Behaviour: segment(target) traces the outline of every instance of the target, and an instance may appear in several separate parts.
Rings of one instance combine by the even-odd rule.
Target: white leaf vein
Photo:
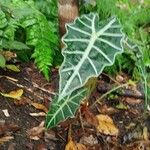
[[[69,108],[68,109],[72,116],[74,115],[71,109],[68,104],[65,105]]]
[[[80,19],[78,19],[79,22],[88,28],[91,29],[91,26],[90,26],[85,23]]]
[[[102,42],[107,44],[113,48],[118,50],[121,51],[122,50],[121,47],[118,47],[112,43],[104,39],[100,38],[97,39]]]
[[[104,36],[117,37],[122,37],[122,34],[117,33],[119,34],[115,33],[111,33],[105,32],[100,35]]]
[[[90,58],[88,56],[87,58],[88,60],[94,70],[95,74],[98,75],[97,69],[96,68],[94,64]]]
[[[70,54],[79,54],[83,55],[84,53],[84,52],[76,50],[74,51],[63,51],[63,53]]]
[[[92,21],[89,17],[85,16],[83,17],[85,18],[89,21],[92,22]]]
[[[99,52],[101,55],[102,53],[102,55],[108,62],[112,64],[112,62],[102,50],[95,46],[92,47]]]
[[[71,68],[66,68],[61,70],[61,72],[65,72],[69,71],[74,70],[74,67],[69,67]]]
[[[82,80],[80,75],[78,71],[77,75],[79,79],[81,86],[82,84]]]
[[[83,39],[77,38],[79,39],[73,38],[75,39],[64,39],[64,41],[69,42],[86,42],[86,43],[90,41],[87,39]]]
[[[83,34],[90,36],[91,36],[91,34],[78,28],[68,25],[68,27],[72,28],[71,29]]]

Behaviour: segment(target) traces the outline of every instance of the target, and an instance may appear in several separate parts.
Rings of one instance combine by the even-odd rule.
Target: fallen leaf
[[[135,127],[136,124],[132,122],[126,126],[124,127],[129,130],[130,129],[134,127]]]
[[[80,138],[80,142],[78,143],[81,143],[85,145],[92,146],[98,144],[98,140],[96,136],[95,138],[92,134],[88,136],[84,135]]]
[[[6,121],[1,121],[0,124],[0,137],[2,135],[6,135],[10,133],[11,132],[15,132],[21,128],[17,125],[12,123],[4,122]]]
[[[124,77],[120,75],[117,75],[116,77],[116,81],[120,83],[122,83],[124,81]]]
[[[35,127],[34,127],[31,129],[27,131],[27,133],[30,139],[37,140],[39,140],[42,136],[45,130],[44,123],[44,121],[42,121],[39,126]]]
[[[100,114],[101,115],[97,115],[96,117],[98,121],[98,123],[97,130],[102,133],[108,135],[110,135],[117,136],[119,132],[118,128],[115,126],[113,121],[108,115],[104,115]]]
[[[32,101],[27,97],[21,97],[21,100],[15,100],[14,103],[16,106],[20,106],[25,105],[30,103]]]
[[[99,107],[98,110],[100,113],[107,114],[113,114],[117,112],[118,112],[118,110],[112,107],[108,106],[105,104],[101,106],[100,105],[100,109]]]
[[[144,140],[148,141],[149,140],[148,135],[149,137],[148,129],[149,128],[145,127],[143,129],[143,136]]]
[[[31,105],[35,107],[36,109],[43,110],[46,114],[48,111],[48,110],[43,104],[35,103],[31,103]]]
[[[12,136],[5,136],[1,138],[0,139],[0,144],[4,144],[4,143],[9,141],[15,138]]]
[[[15,72],[20,72],[20,69],[16,66],[12,64],[8,64],[10,65],[6,65],[6,68]]]
[[[65,150],[87,150],[85,146],[82,144],[74,142],[72,139],[70,139],[65,148]]]
[[[36,150],[48,150],[47,146],[44,144],[40,144],[36,146]]]
[[[37,117],[46,116],[46,113],[42,112],[38,112],[40,113],[30,113],[30,117],[31,116]]]
[[[12,58],[16,58],[17,57],[16,53],[9,51],[2,51],[3,56],[5,57],[7,61],[11,60]]]
[[[77,143],[76,142],[72,140],[71,133],[71,125],[70,125],[68,133],[68,143],[66,145],[65,150],[86,150],[86,148],[83,144]]]
[[[57,141],[58,139],[56,137],[56,133],[52,130],[46,130],[44,136],[45,141],[48,142],[50,140]]]
[[[2,110],[4,114],[6,117],[10,117],[10,115],[8,111],[8,109],[3,109],[5,110]]]
[[[124,101],[131,105],[134,105],[139,104],[143,101],[140,99],[139,99],[127,97],[127,98],[124,99]]]
[[[18,100],[20,100],[23,93],[23,90],[21,89],[17,89],[19,90],[12,91],[9,93],[1,93],[2,96],[12,98]]]
[[[87,148],[82,144],[78,143],[76,144],[77,148],[76,150],[87,150]]]
[[[65,150],[76,150],[76,144],[71,140],[70,139],[65,148]]]
[[[87,122],[92,125],[97,126],[98,124],[97,118],[95,116],[92,112],[91,113],[88,107],[84,108],[84,110],[82,112],[82,113],[84,116]]]

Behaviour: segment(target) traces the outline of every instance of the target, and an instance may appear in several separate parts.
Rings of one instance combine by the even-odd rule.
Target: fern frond
[[[34,46],[35,49],[33,54],[32,56],[35,60],[35,62],[40,70],[41,71],[43,72],[47,80],[48,78],[49,80],[49,72],[51,65],[52,67],[53,59],[53,49],[51,49],[51,44],[55,43],[55,36],[53,36],[53,34],[50,29],[47,21],[44,15],[40,14],[35,14],[37,15],[28,16],[30,17],[25,17],[22,21],[21,25],[25,28],[26,32],[26,44],[32,46]]]
[[[49,80],[49,71],[52,66],[53,59],[52,55],[53,57],[53,50],[49,48],[51,47],[48,45],[47,44],[45,41],[38,41],[38,42],[35,47],[35,51],[32,56],[34,59],[35,57],[35,62],[40,70],[41,71],[44,73],[46,79]]]
[[[0,6],[0,47],[1,49],[5,48],[5,46],[7,42],[11,42],[13,41],[15,36],[15,32],[17,27],[15,24],[16,24],[14,19],[5,15],[7,14],[1,9],[1,4]]]
[[[59,49],[60,45],[59,29],[58,24],[58,14],[57,1],[47,0],[44,1],[34,0],[35,4],[35,5],[39,11],[43,13],[46,17],[46,18],[48,21],[52,34],[53,32],[53,37],[55,34],[55,43],[53,46],[51,43],[51,49],[55,50],[54,51],[54,57],[53,57],[55,61],[53,63],[54,66],[60,66],[60,65],[62,62],[63,58],[61,54],[60,47]]]
[[[53,64],[54,50],[58,48],[58,37],[55,31],[50,29],[52,28],[51,27],[45,15],[43,14],[36,8],[35,3],[33,0],[26,1],[22,0],[1,0],[0,3],[0,37],[1,43],[5,43],[5,46],[0,45],[3,49],[4,48],[8,45],[8,46],[11,50],[12,48],[18,50],[19,45],[19,49],[25,47],[27,51],[28,47],[27,46],[34,48],[34,53],[32,54],[32,58],[34,58],[36,64],[40,71],[42,71],[48,81],[49,77],[49,71],[51,67]],[[13,40],[15,43],[15,36],[16,28],[20,28],[20,27],[24,29],[25,31],[25,41],[23,41],[26,45],[20,42],[20,39],[18,39],[20,43],[17,44],[17,47],[14,47]],[[7,40],[8,40],[8,44],[7,45]]]
[[[26,1],[20,0],[22,1],[14,0],[14,4],[16,12],[23,8],[26,10],[28,9],[29,11],[33,13],[27,14],[27,13],[20,15],[18,15],[16,14],[21,26],[25,29],[26,35],[26,44],[29,46],[34,47],[34,52],[31,57],[35,59],[35,62],[40,71],[42,71],[44,75],[47,80],[49,79],[49,71],[53,63],[53,58],[54,52],[53,48],[57,42],[57,37],[53,31],[51,31],[49,24],[45,16],[39,11],[38,11],[34,5],[34,1]],[[24,10],[20,11],[23,12],[23,11]]]

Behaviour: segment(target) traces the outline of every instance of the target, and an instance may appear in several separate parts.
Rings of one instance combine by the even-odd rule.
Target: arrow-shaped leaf
[[[90,77],[94,76],[98,76],[102,71],[105,66],[113,65],[116,54],[123,52],[122,44],[122,40],[124,36],[121,30],[120,24],[116,18],[112,18],[105,21],[99,23],[99,18],[97,14],[92,13],[88,15],[84,15],[76,19],[74,23],[66,25],[67,32],[63,39],[63,43],[64,42],[66,46],[63,51],[64,61],[60,69],[59,97],[59,101],[60,100],[67,95],[76,89],[77,89],[83,86]]]

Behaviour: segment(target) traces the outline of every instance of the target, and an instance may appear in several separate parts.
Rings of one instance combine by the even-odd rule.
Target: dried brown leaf
[[[12,136],[5,136],[1,138],[0,139],[0,144],[4,144],[4,143],[9,141],[15,138]]]
[[[92,146],[98,144],[98,140],[96,136],[95,138],[92,134],[88,136],[87,135],[83,135],[80,139],[80,142],[78,143],[81,143],[85,145]]]
[[[101,115],[97,115],[96,118],[98,119],[98,123],[97,130],[102,133],[108,135],[118,136],[119,131],[117,127],[115,125],[113,121],[108,115],[104,115],[100,114]]]
[[[21,128],[17,125],[12,123],[8,123],[4,121],[2,122],[0,122],[0,135],[5,135],[9,133],[10,132],[15,132]]]
[[[16,53],[9,51],[3,51],[2,53],[4,57],[5,57],[7,61],[11,60],[12,58],[16,58],[17,57]]]
[[[94,114],[91,112],[90,111],[88,108],[84,111],[84,115],[87,122],[92,125],[97,126],[98,125],[98,121]]]
[[[74,142],[72,139],[70,139],[65,148],[65,150],[87,150],[85,146],[82,144]]]
[[[76,145],[77,149],[75,150],[87,150],[87,149],[83,144],[77,143]]]
[[[33,127],[33,128],[28,130],[27,133],[30,139],[37,140],[39,140],[42,136],[45,130],[44,123],[44,121],[42,121],[39,126]]]
[[[118,110],[112,107],[108,106],[105,104],[101,106],[100,107],[98,110],[100,113],[107,114],[114,114],[114,113],[118,112]]]
[[[131,105],[134,105],[139,104],[143,101],[140,99],[139,99],[127,97],[127,98],[124,99],[124,101]]]
[[[51,140],[55,141],[53,140],[57,140],[56,135],[56,133],[52,130],[46,130],[45,133],[44,137],[45,141]]]
[[[35,103],[31,103],[31,105],[37,109],[42,110],[46,113],[48,112],[48,110],[43,104]]]

